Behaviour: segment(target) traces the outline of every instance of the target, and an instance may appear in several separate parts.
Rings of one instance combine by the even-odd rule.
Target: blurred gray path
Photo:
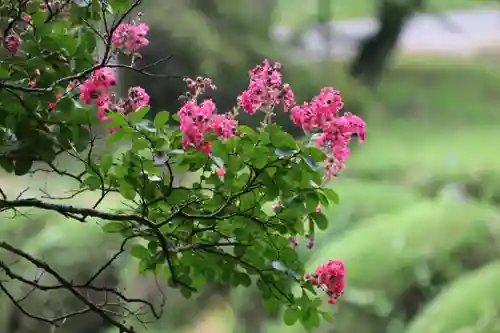
[[[492,47],[500,47],[500,10],[478,8],[477,10],[459,11],[452,11],[444,13],[417,14],[408,23],[400,40],[398,47],[402,52],[411,53],[422,53],[472,55],[482,49]],[[314,57],[327,55],[328,44],[323,35],[331,33],[330,56],[338,58],[348,57],[354,53],[360,40],[376,31],[379,23],[372,18],[343,21],[336,21],[307,29],[300,38],[301,53],[305,51],[305,55]],[[294,31],[289,28],[278,27],[274,29],[273,36],[277,41],[289,41]]]

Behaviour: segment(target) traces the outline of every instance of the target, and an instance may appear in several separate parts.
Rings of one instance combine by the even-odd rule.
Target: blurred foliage
[[[466,333],[473,332],[492,333],[500,331],[499,313],[500,305],[500,292],[497,286],[500,279],[500,262],[495,262],[482,268],[467,274],[458,279],[449,286],[443,290],[441,294],[427,306],[423,312],[419,314],[409,326],[406,333],[418,333],[422,332],[435,333],[454,333],[458,331]]]

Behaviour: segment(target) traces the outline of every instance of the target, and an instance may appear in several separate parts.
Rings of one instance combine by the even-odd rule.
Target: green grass
[[[317,20],[318,14],[318,0],[311,0],[307,1],[301,0],[278,0],[278,7],[276,19],[279,25],[288,26],[299,27]],[[374,0],[331,0],[331,19],[342,20],[356,18],[370,17],[375,14],[378,1]],[[479,6],[484,7],[491,7],[495,6],[494,1],[484,0],[429,0],[426,10],[429,12],[440,12],[449,10],[466,9],[472,9]]]

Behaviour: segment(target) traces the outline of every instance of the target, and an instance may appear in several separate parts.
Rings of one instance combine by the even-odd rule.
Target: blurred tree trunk
[[[367,85],[376,85],[379,81],[386,68],[388,63],[406,23],[410,19],[414,12],[420,9],[423,5],[424,0],[383,0],[379,5],[377,17],[380,25],[377,32],[363,40],[360,46],[358,54],[354,59],[350,67],[350,72],[352,76],[361,82]]]

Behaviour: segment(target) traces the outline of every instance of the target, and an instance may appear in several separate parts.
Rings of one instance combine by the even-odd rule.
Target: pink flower
[[[21,44],[21,40],[19,36],[19,35],[13,33],[5,37],[4,42],[4,47],[13,55],[15,55],[19,50]]]
[[[204,151],[208,153],[211,151],[211,143],[205,140],[205,134],[212,132],[222,139],[227,139],[232,136],[236,135],[235,129],[238,123],[226,114],[216,114],[216,107],[211,99],[205,99],[202,103],[192,100],[188,100],[178,112],[180,119],[180,129],[183,134],[183,138],[181,142],[185,148],[192,147],[199,151]]]
[[[315,209],[315,211],[320,213],[322,211],[321,206],[322,205],[318,204]]]
[[[115,30],[112,35],[112,43],[117,47],[123,47],[127,50],[133,53],[137,53],[140,48],[147,46],[149,42],[146,36],[149,29],[148,25],[141,23],[128,24],[122,23]]]
[[[317,96],[309,103],[305,103],[301,106],[296,106],[291,109],[291,118],[295,125],[302,127],[305,131],[318,131],[320,135],[316,142],[317,146],[324,149],[329,157],[324,163],[327,179],[335,176],[344,168],[344,163],[350,154],[349,144],[353,135],[358,135],[363,142],[365,138],[365,124],[363,120],[357,116],[347,113],[338,117],[338,113],[343,107],[343,102],[339,92],[332,88],[323,88],[318,96]]]
[[[150,99],[150,97],[143,88],[136,86],[137,87],[133,87],[129,88],[128,95],[129,100],[132,108],[132,111],[135,111],[141,107],[149,105]]]
[[[250,73],[250,82],[248,88],[239,96],[238,101],[240,107],[249,114],[255,114],[259,109],[272,108],[281,103],[284,105],[285,113],[290,108],[295,105],[295,101],[293,92],[288,84],[282,85],[281,73],[280,72],[281,66],[278,62],[271,66],[268,60],[264,60],[263,65],[255,67]]]
[[[224,168],[218,168],[216,172],[217,172],[218,175],[222,177],[223,176],[225,175],[226,171]]]
[[[343,294],[346,284],[345,280],[346,276],[346,271],[345,266],[343,262],[339,260],[330,260],[326,265],[321,265],[316,269],[315,273],[305,275],[305,279],[309,280],[317,287],[322,289],[326,292],[329,297],[329,303],[334,304],[338,298]]]

